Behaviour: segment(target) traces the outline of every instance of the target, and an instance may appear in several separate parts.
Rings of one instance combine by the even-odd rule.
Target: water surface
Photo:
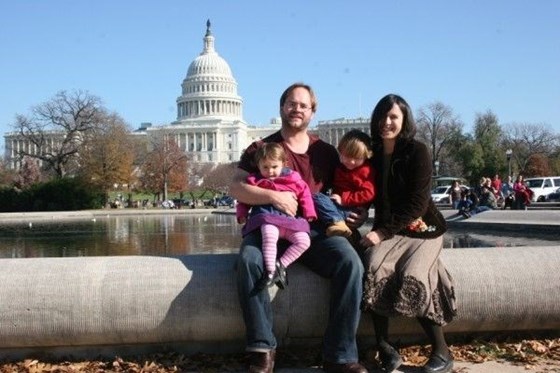
[[[235,216],[226,214],[163,214],[159,215],[118,216],[112,215],[90,219],[56,219],[35,220],[28,222],[3,222],[0,226],[0,258],[59,257],[90,256],[153,255],[221,254],[237,252],[241,239],[241,226],[235,221]],[[444,247],[449,248],[512,246],[539,246],[558,245],[558,237],[532,237],[511,232],[461,232],[450,230],[444,237]]]

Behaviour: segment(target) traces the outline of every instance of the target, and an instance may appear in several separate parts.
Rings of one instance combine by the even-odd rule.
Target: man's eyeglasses
[[[284,107],[290,111],[296,110],[298,107],[301,111],[306,112],[312,109],[311,106],[309,106],[306,104],[294,102],[290,101],[291,102],[286,102],[284,105]]]

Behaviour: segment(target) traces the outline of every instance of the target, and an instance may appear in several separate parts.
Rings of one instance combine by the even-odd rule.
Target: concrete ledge
[[[175,258],[138,256],[23,259],[0,259],[0,353],[37,349],[63,348],[67,351],[98,347],[137,346],[178,343],[204,351],[206,346],[243,349],[244,327],[236,295],[234,267],[236,255],[194,255]],[[457,249],[444,250],[443,258],[456,281],[459,309],[459,317],[445,329],[449,332],[466,333],[498,331],[560,330],[560,247],[544,247]],[[321,337],[327,320],[329,291],[329,283],[297,263],[289,269],[290,285],[284,292],[274,288],[270,290],[275,316],[275,332],[282,343],[289,344],[296,340]],[[414,319],[403,319],[392,324],[392,333],[401,335],[422,334]],[[369,318],[363,316],[359,331],[361,337],[371,336],[373,332]]]

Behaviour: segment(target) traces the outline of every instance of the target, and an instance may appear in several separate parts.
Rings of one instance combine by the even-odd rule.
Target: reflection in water
[[[109,215],[92,219],[70,220],[34,220],[31,224],[27,222],[10,223],[5,221],[0,227],[0,257],[7,258],[99,256],[144,255],[181,255],[197,253],[214,254],[237,252],[241,239],[241,226],[236,223],[235,216],[219,214],[164,214],[158,215],[120,216]],[[556,245],[559,237],[553,237],[553,241],[513,235],[503,237],[503,232],[483,234],[465,233],[449,231],[444,238],[444,247],[449,248],[542,245]]]
[[[30,227],[28,223],[3,223],[0,227],[0,257],[10,258],[85,256],[136,255],[183,255],[193,253],[229,253],[238,248],[241,241],[240,227],[230,215],[209,214],[211,215],[170,215],[108,216],[103,218],[76,220],[35,220]]]

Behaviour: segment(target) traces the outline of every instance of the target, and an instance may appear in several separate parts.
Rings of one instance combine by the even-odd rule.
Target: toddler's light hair
[[[278,143],[264,143],[256,150],[254,158],[256,166],[258,166],[262,160],[273,160],[280,161],[283,163],[287,163],[287,156],[282,146]]]
[[[342,138],[339,143],[337,147],[339,153],[347,157],[357,159],[367,159],[371,158],[373,154],[371,141],[371,137],[364,132],[356,129],[353,129],[346,133]]]

